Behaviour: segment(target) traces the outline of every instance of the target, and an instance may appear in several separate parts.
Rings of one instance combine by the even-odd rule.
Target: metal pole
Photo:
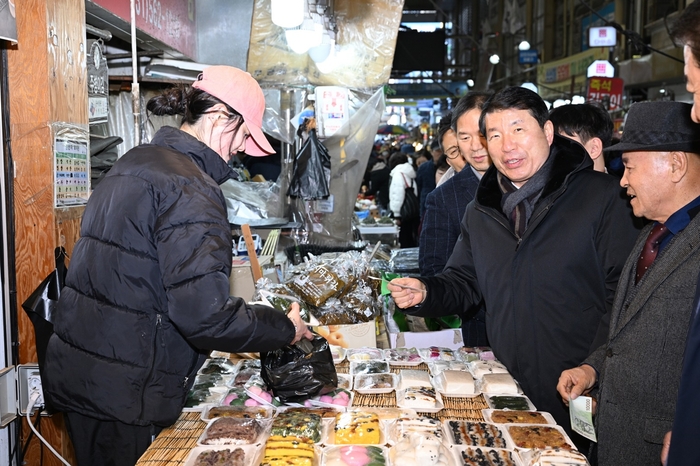
[[[136,23],[135,0],[130,0],[131,32],[132,67],[133,76],[132,79],[132,102],[134,121],[134,146],[138,146],[141,141],[141,122],[140,99],[140,90],[138,80],[138,74],[139,60],[137,52]]]

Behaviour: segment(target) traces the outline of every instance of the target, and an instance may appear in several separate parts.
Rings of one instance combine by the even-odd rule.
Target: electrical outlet
[[[34,406],[40,406],[44,404],[43,390],[42,388],[41,377],[38,375],[30,375],[28,378],[29,399],[33,399],[32,398],[36,392],[38,396]]]
[[[22,415],[26,414],[29,402],[34,394],[38,394],[38,397],[33,406],[28,408],[31,415],[37,407],[41,407],[44,403],[44,399],[40,373],[37,365],[18,366],[19,400],[19,410]]]

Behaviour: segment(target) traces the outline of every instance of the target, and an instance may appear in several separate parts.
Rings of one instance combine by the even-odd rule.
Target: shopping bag
[[[413,181],[411,181],[411,185],[408,186],[404,176],[405,188],[405,194],[403,203],[400,210],[401,220],[405,221],[418,219],[420,215],[420,204],[413,188]]]
[[[27,314],[34,327],[36,351],[40,374],[43,375],[43,371],[47,346],[50,338],[53,333],[53,318],[65,279],[67,272],[65,264],[66,250],[62,247],[57,247],[55,251],[55,268],[39,285],[22,304],[22,307]],[[48,412],[52,411],[47,402],[44,409]]]
[[[298,132],[308,131],[308,138],[295,157],[293,172],[287,194],[293,198],[300,198],[304,200],[323,199],[327,198],[330,193],[331,158],[326,148],[318,139],[316,132],[314,119],[308,119]]]
[[[261,376],[273,394],[283,402],[300,402],[312,397],[325,394],[337,388],[337,376],[333,359],[328,343],[325,338],[315,334],[313,340],[302,340],[294,345],[289,345],[274,351],[261,353]]]

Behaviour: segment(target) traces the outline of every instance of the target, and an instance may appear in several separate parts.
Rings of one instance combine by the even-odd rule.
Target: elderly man
[[[568,413],[554,387],[563,369],[581,363],[595,346],[597,334],[606,335],[609,311],[622,267],[637,234],[629,207],[615,178],[592,170],[592,160],[580,144],[555,134],[544,102],[536,93],[520,87],[510,87],[492,96],[485,104],[480,117],[480,131],[485,135],[493,165],[484,174],[473,202],[468,205],[461,226],[461,234],[444,271],[435,277],[392,279],[389,288],[397,305],[413,315],[428,315],[442,308],[461,309],[466,313],[484,302],[488,337],[497,358],[503,362],[538,408],[550,412],[561,426],[568,426]]]
[[[697,442],[700,437],[700,399],[697,395],[700,384],[700,316],[700,287],[697,288],[693,306],[691,326],[687,339],[682,372],[673,427],[673,436],[666,439],[664,448],[672,439],[667,466],[694,466],[700,464],[700,451],[697,447]],[[687,80],[687,90],[694,95],[694,104],[691,111],[691,117],[696,123],[700,123],[700,2],[693,2],[686,8],[673,27],[672,36],[684,46],[685,73]]]
[[[612,311],[608,339],[579,366],[562,372],[557,388],[565,401],[598,386],[596,425],[598,441],[597,456],[599,466],[640,465],[658,465],[664,435],[671,427],[679,384],[683,353],[700,264],[700,170],[700,126],[690,119],[690,104],[675,102],[643,102],[631,105],[621,142],[609,148],[621,151],[625,170],[620,183],[627,191],[635,215],[652,221],[641,233],[622,271]]]
[[[471,92],[460,99],[451,115],[453,127],[445,126],[439,128],[439,135],[444,153],[448,158],[453,160],[452,167],[459,168],[458,173],[428,195],[420,238],[419,262],[421,276],[433,276],[443,271],[460,233],[460,225],[467,205],[474,197],[479,181],[490,165],[490,159],[484,146],[485,142],[479,132],[478,122],[481,110],[489,94],[478,92]],[[437,316],[458,314],[462,320],[462,333],[464,346],[487,346],[488,342],[485,325],[485,311],[482,306],[475,314],[461,314],[457,310],[445,308]],[[457,138],[456,134],[461,134],[461,141]],[[461,164],[453,162],[461,159]]]

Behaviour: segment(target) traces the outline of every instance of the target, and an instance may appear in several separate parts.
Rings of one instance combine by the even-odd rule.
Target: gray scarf
[[[517,237],[521,238],[526,229],[535,206],[540,197],[547,182],[549,181],[554,157],[550,155],[547,160],[539,170],[519,189],[514,186],[510,180],[499,172],[497,172],[498,183],[503,194],[501,202],[501,206],[504,213],[509,219],[514,232]]]

